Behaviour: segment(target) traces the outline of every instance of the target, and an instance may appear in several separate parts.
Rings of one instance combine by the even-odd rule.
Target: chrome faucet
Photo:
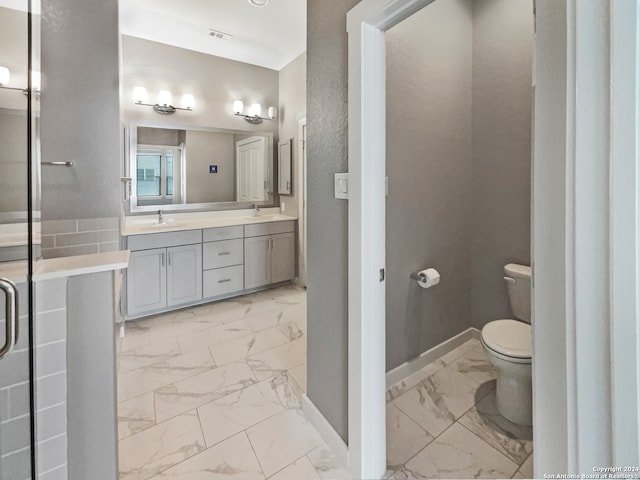
[[[161,225],[165,223],[163,216],[163,210],[161,209],[159,209],[157,213],[158,213],[158,222],[157,220],[158,225]]]
[[[261,209],[259,208],[257,203],[255,204],[254,205],[254,216],[261,216]]]

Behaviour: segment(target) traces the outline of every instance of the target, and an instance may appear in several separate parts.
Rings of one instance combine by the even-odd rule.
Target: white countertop
[[[4,247],[21,246],[27,245],[28,241],[28,223],[15,223],[13,224],[0,224],[0,248]],[[35,221],[34,225],[33,240],[35,244],[40,244],[40,223]]]
[[[36,282],[50,279],[88,274],[116,270],[124,269],[128,267],[130,251],[126,250],[84,255],[47,259],[37,261],[33,277]]]
[[[262,209],[260,216],[254,216],[253,210],[240,210],[220,212],[206,212],[165,214],[164,217],[167,223],[162,225],[157,225],[157,215],[129,216],[124,218],[121,224],[121,235],[125,236],[178,231],[191,230],[261,223],[288,221],[296,221],[297,217],[280,214],[278,208]]]
[[[53,279],[122,269],[127,268],[129,260],[129,250],[77,256],[37,260],[32,278],[36,282]],[[0,277],[9,279],[17,283],[25,283],[27,279],[27,261],[0,264]]]

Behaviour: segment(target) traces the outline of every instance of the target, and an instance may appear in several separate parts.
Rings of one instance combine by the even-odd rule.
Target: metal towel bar
[[[60,161],[52,161],[48,162],[41,162],[42,165],[61,166],[71,167],[75,164],[73,162],[67,161],[64,162]]]

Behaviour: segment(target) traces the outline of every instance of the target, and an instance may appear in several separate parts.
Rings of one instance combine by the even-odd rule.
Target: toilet
[[[489,322],[481,331],[481,341],[490,362],[495,368],[497,373],[496,386],[496,407],[499,413],[507,419],[517,424],[532,425],[532,390],[531,367],[532,352],[531,321],[531,270],[529,266],[509,264],[504,267],[505,278],[509,299],[514,319],[502,319]]]

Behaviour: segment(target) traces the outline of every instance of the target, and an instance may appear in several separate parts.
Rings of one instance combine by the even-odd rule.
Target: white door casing
[[[299,232],[298,239],[298,284],[303,287],[306,287],[307,271],[307,196],[307,166],[306,143],[306,117],[299,118],[298,129],[298,146],[297,153],[299,161],[296,164],[300,167],[297,169],[298,201],[299,220],[298,225]]]

